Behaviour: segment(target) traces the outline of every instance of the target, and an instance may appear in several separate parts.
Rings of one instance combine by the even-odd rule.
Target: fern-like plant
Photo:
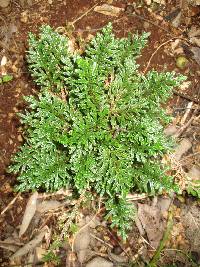
[[[163,128],[169,119],[161,105],[168,99],[173,88],[179,85],[185,78],[172,72],[160,73],[152,70],[145,75],[138,71],[136,59],[147,42],[148,33],[143,33],[140,37],[138,34],[121,39],[115,37],[112,31],[112,25],[108,24],[88,45],[84,53],[80,55],[76,52],[72,54],[68,52],[68,39],[52,30],[49,26],[42,26],[39,38],[30,33],[29,41],[28,62],[32,76],[41,87],[38,97],[31,96],[26,98],[29,104],[28,110],[21,116],[22,122],[26,127],[25,137],[26,141],[14,158],[14,163],[9,169],[18,175],[18,190],[35,190],[41,188],[48,190],[57,190],[62,187],[69,185],[81,194],[87,191],[94,191],[105,198],[105,205],[108,212],[106,217],[111,218],[112,226],[116,226],[124,239],[130,226],[130,219],[133,214],[133,207],[127,203],[126,198],[128,193],[132,191],[143,192],[153,194],[176,189],[173,179],[165,174],[165,166],[161,165],[160,158],[171,147],[171,142],[163,135]]]

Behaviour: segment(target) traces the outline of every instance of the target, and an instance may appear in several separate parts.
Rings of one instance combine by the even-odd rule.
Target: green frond
[[[139,72],[136,60],[147,41],[148,33],[131,35],[122,39],[116,38],[112,31],[112,25],[108,24],[87,46],[85,53],[81,55],[68,53],[68,39],[56,33],[48,26],[42,26],[39,38],[30,33],[29,42],[28,61],[30,70],[34,79],[42,87],[38,97],[31,96],[26,98],[30,108],[21,116],[21,120],[27,129],[24,134],[26,141],[14,158],[10,170],[18,174],[19,190],[33,190],[41,188],[48,190],[57,190],[62,187],[69,185],[81,194],[86,191],[94,191],[104,197],[106,208],[108,212],[107,217],[111,219],[113,227],[117,227],[124,239],[130,227],[134,211],[133,207],[127,203],[126,198],[127,194],[132,191],[145,192],[151,195],[178,190],[172,178],[166,175],[165,166],[161,166],[160,159],[172,146],[171,140],[164,136],[163,131],[165,125],[170,119],[161,106],[171,95],[173,87],[180,85],[185,78],[181,75],[177,76],[173,73],[159,73],[155,71],[150,71],[145,75]],[[62,89],[67,92],[63,100]]]

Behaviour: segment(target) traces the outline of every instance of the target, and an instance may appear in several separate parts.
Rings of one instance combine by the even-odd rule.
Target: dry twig
[[[129,201],[135,201],[147,198],[149,196],[147,194],[143,193],[141,194],[128,194],[126,198],[128,202]]]
[[[159,46],[157,48],[151,56],[144,71],[143,70],[144,75],[147,71],[149,67],[152,60],[152,59],[156,53],[157,53],[159,49],[168,43],[174,40],[175,38],[178,39],[178,37],[175,37],[163,43]]]
[[[181,136],[184,131],[189,127],[195,118],[196,114],[198,113],[199,109],[198,108],[196,109],[195,110],[192,115],[192,116],[185,125],[182,126],[174,136],[175,137],[177,138]]]
[[[15,202],[17,199],[21,194],[20,191],[17,195],[7,206],[1,213],[0,215],[2,216]]]
[[[73,21],[72,20],[72,25],[73,25],[78,21],[80,20],[85,16],[91,11],[99,4],[97,3],[94,5],[84,13]]]
[[[191,96],[185,94],[181,92],[176,91],[178,90],[173,89],[173,93],[181,97],[193,102],[197,104],[200,104],[200,100]]]
[[[189,114],[192,109],[193,103],[194,102],[189,102],[186,109],[185,113],[182,118],[180,124],[183,125],[188,117]]]
[[[193,153],[179,160],[179,161],[182,165],[186,165],[185,164],[184,162],[190,158],[195,156],[199,154],[200,154],[200,152],[196,152],[194,153]]]
[[[110,248],[113,249],[113,246],[101,239],[94,235],[90,233],[90,236],[99,241]]]

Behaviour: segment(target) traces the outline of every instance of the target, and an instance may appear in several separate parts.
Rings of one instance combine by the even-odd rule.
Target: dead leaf
[[[181,22],[181,17],[182,15],[181,10],[176,17],[172,22],[172,25],[176,28],[178,28],[180,26]]]
[[[101,223],[98,219],[98,218],[93,216],[93,215],[89,216],[86,216],[85,221],[88,225],[90,228],[95,228],[100,225],[101,225]]]
[[[152,247],[157,248],[161,239],[162,238],[165,225],[164,221],[162,219],[161,213],[159,208],[154,206],[150,206],[146,204],[138,204],[138,217],[141,222],[142,225],[147,234],[148,239]]]
[[[11,237],[8,238],[3,241],[0,240],[0,247],[4,249],[11,250],[9,251],[15,252],[19,249],[19,245],[15,244],[15,239]]]
[[[191,50],[193,53],[193,57],[198,64],[200,65],[200,48],[198,47],[192,47]]]
[[[197,26],[192,26],[188,33],[188,35],[190,38],[195,37],[200,35],[200,28],[195,27]]]
[[[197,166],[192,166],[192,167],[188,173],[187,176],[192,180],[200,180],[200,168]]]
[[[78,259],[81,264],[85,261],[83,260],[85,259],[89,244],[90,244],[90,234],[89,227],[85,227],[77,233],[75,238],[74,245],[74,249],[77,254]]]
[[[1,66],[5,66],[7,63],[7,57],[5,56],[3,56],[1,60],[0,66],[1,64]]]
[[[0,3],[0,7],[4,8],[8,7],[9,3],[10,5],[10,0],[1,0]]]
[[[135,223],[138,229],[141,236],[144,236],[145,234],[145,232],[143,228],[142,224],[137,215],[136,215],[135,219]]]
[[[31,197],[30,197],[26,206],[25,212],[24,215],[21,226],[20,225],[19,237],[20,237],[24,234],[28,227],[35,213],[36,209],[37,202],[38,192],[34,192],[36,193],[33,193]]]
[[[194,202],[194,204],[187,206],[183,207],[181,211],[181,220],[183,224],[184,225],[186,238],[189,240],[191,247],[192,251],[193,250],[199,251],[200,243],[200,223],[199,208]]]
[[[178,127],[174,125],[169,125],[168,127],[164,129],[164,132],[166,136],[174,136],[178,131]]]
[[[167,212],[168,211],[172,201],[172,199],[168,197],[160,197],[158,201],[157,205],[160,209],[160,210],[163,214]]]
[[[11,260],[15,259],[16,258],[21,257],[26,254],[30,251],[32,250],[41,243],[45,235],[48,230],[47,226],[46,228],[45,226],[41,231],[36,237],[26,244],[21,248],[14,253],[11,258]]]
[[[39,247],[36,247],[35,250],[35,255],[34,259],[35,263],[41,262],[44,256],[47,252],[47,250],[43,248]]]
[[[193,44],[198,46],[199,48],[200,46],[200,38],[195,37],[191,37],[193,38],[190,38],[190,42],[193,43]]]
[[[189,139],[185,138],[179,143],[179,144],[176,148],[174,153],[174,157],[177,161],[181,159],[182,155],[186,153],[192,146],[192,144]]]
[[[110,259],[115,262],[119,263],[123,263],[128,262],[128,258],[125,256],[117,255],[113,253],[109,252],[109,254],[108,254]]]
[[[194,6],[199,6],[200,4],[200,0],[191,0],[191,4]]]
[[[108,4],[104,4],[100,6],[96,6],[94,9],[94,11],[105,15],[112,16],[118,16],[121,11],[125,11],[124,10],[123,8],[116,7]]]
[[[97,257],[93,259],[88,263],[87,262],[86,267],[112,267],[114,266],[113,263],[101,257]]]
[[[34,258],[34,254],[36,253],[33,252],[31,253],[29,253],[28,257],[26,259],[26,264],[22,267],[33,267],[31,266],[35,265]]]
[[[50,200],[48,201],[43,201],[37,205],[36,210],[41,213],[47,212],[47,211],[51,210],[56,209],[63,206],[63,203],[60,202],[55,200]]]
[[[175,39],[175,41],[171,42],[171,48],[173,51],[178,47],[176,46],[180,45],[180,39]]]

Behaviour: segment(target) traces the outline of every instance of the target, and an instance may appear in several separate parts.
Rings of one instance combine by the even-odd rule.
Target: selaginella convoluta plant
[[[171,72],[161,73],[150,71],[145,75],[138,70],[136,59],[147,42],[148,33],[131,35],[122,39],[116,38],[112,32],[112,25],[108,24],[86,47],[85,52],[81,54],[77,52],[71,53],[68,47],[68,39],[54,31],[50,26],[42,26],[38,39],[34,34],[29,35],[28,63],[32,76],[41,89],[37,97],[33,96],[25,97],[29,105],[25,113],[21,114],[21,121],[25,126],[25,142],[13,159],[13,164],[9,170],[18,174],[18,190],[22,191],[44,189],[48,191],[55,191],[64,187],[70,187],[80,194],[90,191],[103,196],[107,213],[107,218],[111,219],[112,225],[117,227],[120,234],[124,239],[130,226],[131,219],[133,215],[133,207],[126,202],[127,194],[131,192],[145,192],[152,195],[177,189],[172,178],[166,175],[166,167],[161,165],[161,159],[171,146],[171,141],[164,136],[163,129],[169,119],[161,105],[170,97],[173,88],[180,85],[184,77]]]

